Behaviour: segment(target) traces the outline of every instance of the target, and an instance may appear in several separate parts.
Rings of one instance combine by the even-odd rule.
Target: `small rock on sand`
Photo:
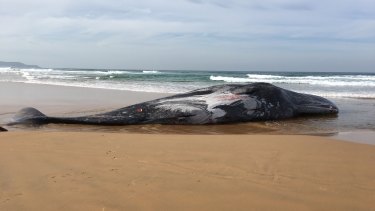
[[[0,132],[2,132],[9,131],[7,129],[0,127]]]

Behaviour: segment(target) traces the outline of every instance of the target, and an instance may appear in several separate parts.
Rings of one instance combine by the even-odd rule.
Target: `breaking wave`
[[[375,87],[375,75],[347,75],[325,76],[287,76],[271,75],[251,74],[247,74],[247,77],[237,77],[219,76],[215,76],[211,75],[209,80],[216,81],[220,81],[232,83],[260,82],[263,82],[277,84],[303,84],[325,86],[335,86],[333,87],[342,86],[346,86],[369,87]]]
[[[364,73],[360,74],[352,73],[290,73],[286,72],[268,73],[224,72],[186,71],[172,71],[140,70],[93,69],[23,69],[3,67],[0,70],[0,81],[7,82],[17,82],[54,85],[98,88],[149,92],[172,93],[179,93],[218,84],[232,83],[266,82],[295,91],[329,97],[373,98],[375,98],[375,74],[371,73]]]

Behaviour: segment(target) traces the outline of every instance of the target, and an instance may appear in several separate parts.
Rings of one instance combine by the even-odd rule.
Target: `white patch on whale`
[[[176,98],[159,100],[159,105],[155,108],[171,110],[172,111],[191,112],[195,110],[200,110],[201,108],[194,106],[194,104],[201,103],[207,105],[207,110],[211,113],[211,117],[213,120],[217,118],[225,116],[226,112],[222,109],[215,107],[225,105],[229,105],[237,101],[241,101],[246,109],[252,110],[256,108],[258,104],[258,99],[247,96],[249,95],[236,94],[226,91],[221,93],[215,93],[204,95],[193,95],[195,96]]]
[[[156,107],[156,108],[164,110],[178,111],[183,112],[189,112],[189,113],[195,110],[198,110],[198,108],[193,106],[188,105],[181,103],[173,103],[163,102],[163,103],[157,106]],[[171,102],[170,100],[169,102]]]

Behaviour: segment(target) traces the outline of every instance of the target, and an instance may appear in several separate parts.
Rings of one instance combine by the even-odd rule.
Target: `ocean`
[[[280,87],[299,92],[317,95],[325,97],[336,103],[340,110],[340,114],[336,117],[314,117],[280,121],[270,121],[258,124],[255,128],[246,128],[245,132],[254,132],[266,128],[271,131],[290,133],[326,133],[355,130],[375,130],[375,73],[347,72],[268,72],[246,71],[205,71],[141,70],[95,69],[73,69],[65,68],[43,69],[0,68],[0,82],[18,82],[40,84],[97,88],[148,92],[167,93],[173,94],[185,92],[208,86],[229,83],[241,83],[264,82],[271,83]],[[223,128],[219,127],[211,127],[208,131],[213,130],[212,134],[232,127]],[[236,133],[241,133],[233,128]]]
[[[314,72],[259,72],[245,71],[241,72],[235,71],[189,71],[157,70],[122,70],[100,69],[30,69],[5,68],[0,68],[0,81],[58,85],[123,90],[148,92],[171,93],[181,93],[208,86],[226,83],[240,83],[263,82],[271,83],[275,85],[295,91],[329,97],[360,98],[375,98],[375,73]]]

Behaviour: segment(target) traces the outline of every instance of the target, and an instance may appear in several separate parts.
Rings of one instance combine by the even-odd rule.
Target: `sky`
[[[375,72],[375,0],[329,0],[323,1],[301,0],[101,0],[0,0],[0,61],[16,61],[48,67],[140,69],[225,70],[260,71],[332,71]]]

